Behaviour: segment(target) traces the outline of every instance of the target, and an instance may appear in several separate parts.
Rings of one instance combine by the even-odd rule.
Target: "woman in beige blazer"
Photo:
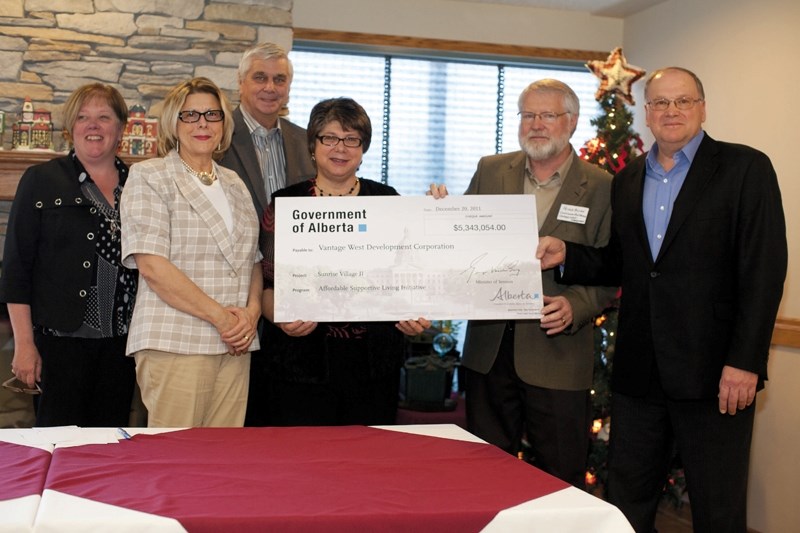
[[[258,221],[249,192],[237,174],[216,164],[213,158],[221,155],[230,143],[233,126],[226,98],[217,86],[207,78],[195,78],[175,86],[165,98],[159,122],[159,158],[133,165],[122,202],[123,256],[125,264],[140,270],[140,283],[126,352],[135,357],[137,377],[151,427],[242,426],[244,420],[251,350],[258,349],[256,326],[260,313],[262,281],[258,245]]]

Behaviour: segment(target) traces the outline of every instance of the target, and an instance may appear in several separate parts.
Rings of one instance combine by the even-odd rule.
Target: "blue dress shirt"
[[[655,143],[646,157],[646,169],[643,192],[643,214],[652,256],[656,260],[666,233],[675,201],[681,189],[700,144],[704,136],[702,129],[697,135],[673,155],[674,165],[668,172],[657,160],[658,147]]]

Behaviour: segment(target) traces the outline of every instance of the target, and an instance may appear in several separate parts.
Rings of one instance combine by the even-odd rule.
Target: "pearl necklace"
[[[181,161],[184,167],[189,174],[199,179],[201,183],[207,186],[211,186],[217,179],[217,177],[212,164],[212,168],[211,172],[198,171],[192,168],[187,162],[180,158]]]
[[[351,188],[345,193],[341,194],[336,194],[336,196],[346,196],[351,195],[359,184],[359,180],[360,179],[356,178],[355,182]],[[332,196],[335,194],[329,193],[325,193],[321,188],[315,179],[315,186],[319,192],[321,196]]]

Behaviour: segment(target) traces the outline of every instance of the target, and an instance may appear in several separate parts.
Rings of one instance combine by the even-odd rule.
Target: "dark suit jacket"
[[[267,198],[261,174],[260,166],[250,132],[239,107],[233,112],[234,122],[234,132],[230,148],[226,152],[220,162],[222,166],[232,169],[242,178],[251,194],[260,220],[271,199]],[[316,169],[311,159],[307,141],[306,130],[285,119],[279,118],[286,163],[286,186],[294,184],[312,178],[316,175]]]
[[[586,325],[608,305],[615,295],[616,289],[602,287],[566,286],[555,283],[553,270],[544,272],[542,278],[544,294],[549,296],[564,295],[573,307],[574,322],[568,333],[548,337],[540,327],[539,320],[518,320],[515,324],[514,360],[517,374],[526,383],[546,388],[568,390],[585,390],[591,387],[593,368],[593,329]],[[593,246],[602,246],[608,242],[611,221],[610,198],[611,176],[597,167],[581,160],[576,156],[563,182],[559,193],[540,231],[540,235],[552,235]],[[490,156],[481,159],[466,194],[522,194],[524,190],[526,156],[522,151]],[[485,374],[490,370],[496,359],[507,321],[469,321],[464,348],[463,363],[466,367]],[[561,221],[557,218],[561,204],[589,207],[589,213],[584,224]]]
[[[767,155],[746,146],[717,142],[705,134],[675,204],[659,255],[653,261],[644,224],[642,207],[645,155],[641,156],[616,175],[612,189],[613,222],[610,245],[599,251],[569,243],[563,281],[621,284],[622,294],[612,376],[612,390],[633,396],[646,395],[656,366],[664,392],[673,399],[715,398],[724,364],[750,371],[766,380],[768,351],[787,268],[787,248],[783,210],[776,174]]]

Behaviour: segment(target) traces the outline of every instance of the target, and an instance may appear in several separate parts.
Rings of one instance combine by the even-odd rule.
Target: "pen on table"
[[[118,434],[123,438],[127,440],[131,439],[132,437],[126,430],[120,427],[117,430]]]

